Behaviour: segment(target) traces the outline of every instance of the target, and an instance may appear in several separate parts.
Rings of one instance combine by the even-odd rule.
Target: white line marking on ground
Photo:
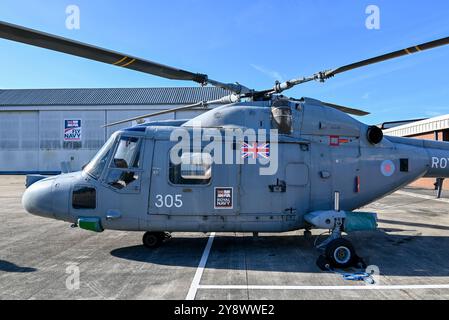
[[[449,284],[436,284],[432,285],[368,285],[338,286],[298,286],[266,285],[199,285],[198,287],[199,289],[232,290],[244,290],[248,289],[253,290],[396,290],[419,289],[449,289]]]
[[[194,300],[198,289],[200,287],[200,283],[204,269],[206,265],[210,252],[215,235],[215,233],[214,232],[209,235],[208,241],[204,250],[200,261],[193,279],[188,293],[186,297],[186,300]]]
[[[434,196],[425,195],[412,192],[400,191],[396,191],[396,194],[404,195],[413,197],[425,199],[429,200],[433,200],[441,202],[449,203],[449,199],[439,198],[439,199]]]

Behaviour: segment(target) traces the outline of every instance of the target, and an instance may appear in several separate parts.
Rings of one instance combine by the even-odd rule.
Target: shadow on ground
[[[2,260],[0,258],[0,271],[6,272],[19,273],[25,273],[34,272],[38,270],[36,268],[26,267],[22,267],[8,261]]]
[[[397,225],[408,226],[415,227],[419,227],[435,229],[449,231],[449,226],[432,224],[419,223],[411,222],[398,221],[383,219],[379,219],[378,222],[383,223]]]
[[[277,272],[302,272],[317,273],[322,271],[315,264],[320,252],[313,247],[314,237],[308,240],[298,233],[298,236],[286,235],[260,236],[256,238],[249,236],[242,236],[220,235],[215,238],[207,264],[207,269],[242,270],[247,270]],[[449,237],[422,236],[419,232],[409,235],[388,234],[388,232],[411,231],[403,229],[382,229],[376,232],[356,232],[347,237],[353,242],[358,254],[369,264],[377,265],[382,275],[419,277],[428,276],[449,277]],[[111,251],[111,255],[119,258],[161,265],[174,266],[197,267],[200,257],[197,253],[205,247],[205,238],[177,238],[175,233],[173,238],[156,250],[151,250],[139,245],[120,248]]]

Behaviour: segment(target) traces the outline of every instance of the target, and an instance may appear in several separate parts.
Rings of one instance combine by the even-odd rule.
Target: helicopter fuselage
[[[334,209],[334,194],[339,193],[339,208],[345,211],[353,211],[402,187],[421,177],[449,177],[449,143],[392,137],[371,137],[369,132],[372,128],[337,110],[321,104],[320,101],[305,98],[301,100],[253,101],[218,107],[188,121],[179,120],[149,123],[116,132],[83,171],[46,178],[34,183],[26,190],[22,202],[27,211],[37,215],[77,223],[80,218],[97,218],[102,229],[141,231],[167,231],[280,232],[311,227],[303,217],[308,213]],[[181,136],[189,142],[185,148],[178,148]],[[201,134],[200,144],[195,147],[195,131]],[[257,133],[254,139],[246,135],[248,128]],[[224,138],[210,149],[210,142],[217,140],[217,135]],[[177,148],[178,162],[172,160],[173,148]],[[229,132],[238,132],[230,139],[224,139]],[[265,134],[266,141],[261,141],[261,133]],[[210,139],[212,131],[216,137]]]

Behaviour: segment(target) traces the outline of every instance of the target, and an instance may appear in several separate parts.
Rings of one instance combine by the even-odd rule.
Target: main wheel
[[[325,253],[326,257],[330,263],[333,267],[342,268],[346,268],[352,266],[356,258],[355,250],[351,242],[343,238],[338,238],[331,241],[326,247]]]
[[[160,246],[165,238],[165,234],[162,232],[145,232],[145,233],[142,240],[145,247],[153,249],[154,248],[156,248]]]

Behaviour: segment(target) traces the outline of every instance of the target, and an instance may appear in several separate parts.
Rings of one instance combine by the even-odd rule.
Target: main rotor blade
[[[333,69],[319,72],[311,76],[294,79],[281,83],[277,82],[273,89],[270,90],[260,91],[261,94],[267,95],[275,93],[280,93],[297,85],[315,80],[323,82],[329,78],[341,73],[369,65],[392,59],[430,49],[449,44],[449,37],[443,38],[421,44],[378,56],[368,59],[353,63]]]
[[[354,115],[359,116],[365,116],[370,114],[369,112],[362,110],[348,107],[335,104],[332,103],[322,102],[322,104],[332,108],[337,109],[343,112]]]
[[[449,37],[443,38],[421,44],[403,49],[392,52],[368,59],[346,65],[326,72],[325,73],[326,79],[340,73],[344,72],[358,68],[369,65],[400,57],[402,56],[409,55],[419,52],[445,45],[449,44]]]
[[[176,108],[174,108],[170,109],[143,115],[118,121],[117,122],[113,122],[102,126],[104,128],[113,126],[125,123],[151,117],[162,115],[175,112],[178,111],[187,110],[198,107],[206,108],[207,107],[203,106],[203,102],[199,102],[194,104],[193,104]]]
[[[189,80],[194,81],[203,85],[208,83],[237,93],[242,93],[249,92],[249,89],[239,84],[229,84],[209,79],[207,75],[198,73],[194,73],[184,70],[164,65],[125,54],[105,49],[76,41],[31,29],[16,25],[0,21],[0,38],[61,52],[125,68],[174,80]]]
[[[240,95],[229,95],[215,100],[207,101],[203,101],[188,105],[161,111],[156,112],[135,117],[122,120],[104,125],[102,126],[103,128],[117,125],[146,118],[172,113],[178,111],[183,111],[191,109],[198,108],[207,109],[208,106],[214,104],[227,104],[234,103],[240,101]]]

